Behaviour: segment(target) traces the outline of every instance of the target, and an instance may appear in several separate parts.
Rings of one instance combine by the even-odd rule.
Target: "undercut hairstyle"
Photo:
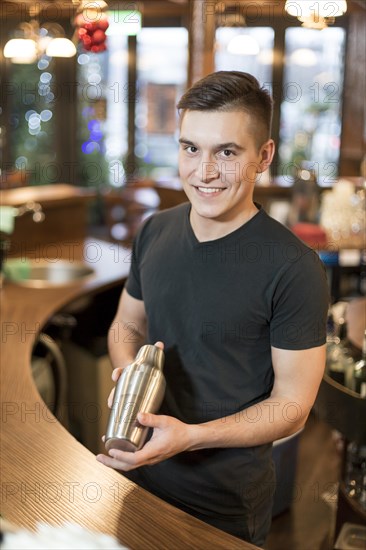
[[[241,111],[249,115],[252,134],[259,148],[270,138],[271,132],[273,101],[268,91],[261,86],[255,77],[248,73],[237,71],[219,71],[210,74],[198,81],[189,89],[185,93],[177,104],[177,108],[182,119],[186,110],[230,112]]]

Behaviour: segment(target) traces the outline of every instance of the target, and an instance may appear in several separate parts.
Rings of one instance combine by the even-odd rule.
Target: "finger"
[[[157,341],[154,345],[159,348],[163,350],[164,350],[164,343],[160,341]]]
[[[122,462],[114,458],[101,454],[100,454],[96,456],[97,461],[103,464],[108,467],[118,470],[124,471],[128,471],[133,469],[136,467],[135,466],[125,463]]]
[[[140,466],[140,452],[136,451],[136,452],[123,451],[116,448],[111,448],[108,452],[109,457],[116,460],[120,463],[126,464],[126,465],[135,467]]]
[[[157,415],[150,413],[143,412],[139,412],[137,416],[138,421],[141,425],[150,427],[152,428],[161,427],[162,422],[162,418],[161,415]]]
[[[112,408],[114,396],[115,390],[115,389],[114,387],[111,391],[107,401],[109,409],[110,408]]]
[[[120,367],[116,368],[112,371],[112,379],[114,382],[118,382],[117,381],[120,376],[123,369]]]
[[[156,450],[152,451],[148,444],[138,451],[134,452],[122,451],[118,449],[113,448],[108,451],[108,458],[110,457],[115,460],[120,464],[123,464],[124,469],[131,469],[140,467],[144,465],[152,463],[156,458]]]

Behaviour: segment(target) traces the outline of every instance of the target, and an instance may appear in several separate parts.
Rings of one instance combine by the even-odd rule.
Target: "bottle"
[[[348,339],[347,332],[346,311],[347,305],[346,305],[342,314],[338,321],[338,332],[334,328],[333,336],[327,336],[327,372],[332,379],[350,389],[353,389],[353,375],[355,363],[353,349]]]
[[[339,319],[339,336],[334,337],[331,342],[327,342],[327,369],[330,377],[340,384],[349,388],[352,388],[353,382],[354,360],[350,352],[347,336],[347,325],[344,312],[342,316]]]
[[[140,425],[137,419],[138,412],[146,412],[155,413],[159,409],[164,395],[166,383],[162,370],[164,362],[164,354],[163,350],[153,345],[144,345],[139,350],[134,361],[123,370],[117,383],[105,437],[105,446],[108,451],[113,448],[133,452],[142,448],[145,442],[149,428]]]
[[[356,392],[360,394],[362,398],[366,398],[366,330],[365,330],[363,342],[362,353],[362,358],[355,365],[354,369],[353,384],[353,388]]]
[[[331,308],[329,308],[326,326],[326,372],[330,375],[331,365],[334,359],[334,355],[338,353],[339,346],[340,340],[336,326]]]
[[[312,166],[315,164],[308,161],[302,161],[300,168],[297,169],[292,189],[292,196],[288,222],[290,226],[303,222],[316,224],[318,221],[320,202],[320,189],[317,182],[316,172]]]
[[[357,501],[363,510],[366,510],[366,445],[361,445],[351,441],[347,446],[345,464],[345,485],[348,496],[353,500]]]

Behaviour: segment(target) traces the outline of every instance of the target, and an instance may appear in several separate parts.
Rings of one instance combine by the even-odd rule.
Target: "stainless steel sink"
[[[16,284],[27,287],[38,288],[50,288],[74,285],[93,277],[95,273],[93,269],[84,263],[79,261],[75,261],[71,262],[63,260],[49,261],[41,260],[41,261],[18,259],[8,259],[5,264],[5,278]]]

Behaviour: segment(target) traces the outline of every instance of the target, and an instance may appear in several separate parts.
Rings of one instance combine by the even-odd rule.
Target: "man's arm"
[[[253,446],[271,442],[293,434],[303,427],[313,405],[324,372],[325,360],[325,345],[303,350],[285,350],[272,347],[272,359],[275,377],[273,389],[269,398],[238,413],[225,418],[198,425],[197,430],[193,435],[196,440],[190,450],[195,449],[224,446],[224,447]]]
[[[274,441],[296,432],[304,425],[314,402],[323,375],[325,363],[325,345],[309,349],[296,351],[272,348],[272,357],[275,379],[273,389],[269,398],[236,414],[201,424],[189,425],[169,416],[140,413],[137,418],[141,424],[154,428],[152,439],[139,451],[135,453],[124,452],[113,449],[109,452],[109,457],[100,454],[97,459],[110,467],[126,471],[147,464],[155,464],[183,451],[190,451],[207,448],[230,447],[250,447]]]
[[[134,298],[123,288],[117,312],[108,333],[108,345],[111,361],[114,368],[112,379],[116,382],[122,369],[126,367],[134,359],[139,348],[145,343],[146,333],[146,315],[143,301]]]

